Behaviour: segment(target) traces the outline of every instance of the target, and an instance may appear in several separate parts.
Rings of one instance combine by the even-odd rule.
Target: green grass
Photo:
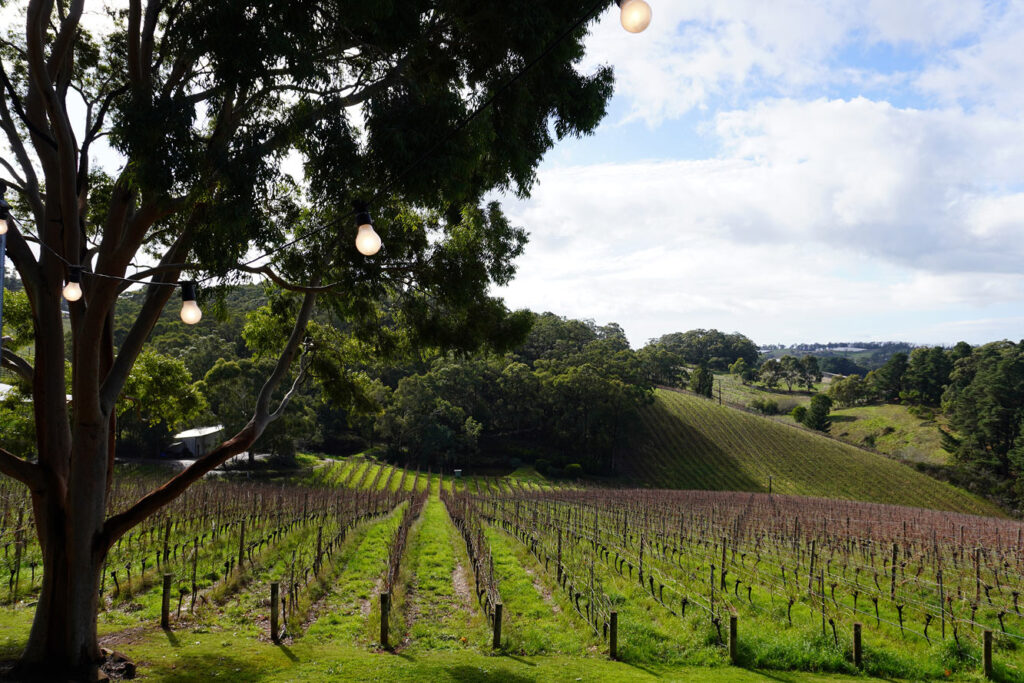
[[[911,414],[906,406],[890,404],[834,409],[831,435],[852,445],[872,447],[879,452],[897,459],[941,465],[949,462],[949,454],[942,449],[938,423],[934,420],[923,420]],[[744,385],[736,375],[718,374],[716,380],[714,399],[718,398],[718,387],[721,382],[723,402],[748,407],[756,400],[774,400],[778,405],[781,413],[776,419],[789,424],[796,424],[787,414],[796,405],[808,406],[813,393],[828,390],[828,382],[816,385],[813,392],[795,388],[791,394],[784,389],[769,390],[761,385]]]
[[[401,518],[402,505],[381,521],[371,524],[336,562],[340,562],[343,569],[333,583],[319,608],[320,617],[308,629],[302,638],[323,644],[337,639],[349,643],[372,644],[379,638],[379,581],[387,566],[389,545]]]
[[[598,652],[602,641],[588,627],[586,621],[578,616],[560,589],[551,588],[546,579],[543,567],[517,540],[494,528],[487,528],[484,532],[494,560],[494,570],[505,612],[502,634],[502,646],[506,651],[522,655],[557,653],[581,655]]]
[[[775,672],[768,674],[732,668],[638,667],[602,659],[552,655],[537,657],[497,656],[471,651],[404,652],[398,655],[371,651],[341,640],[316,641],[306,638],[281,646],[251,638],[231,628],[202,626],[165,632],[154,626],[137,631],[115,646],[139,664],[138,680],[180,683],[211,680],[318,681],[326,680],[463,682],[468,681],[631,681],[670,680],[706,683],[787,681],[812,683],[838,679],[810,674]],[[0,657],[12,657],[20,651],[28,628],[27,610],[1,610],[0,615]],[[841,680],[859,680],[850,676]]]
[[[882,405],[845,408],[833,410],[833,425],[831,433],[838,438],[857,445],[868,445],[880,452],[903,460],[925,462],[933,464],[947,464],[951,457],[942,447],[938,421],[921,419],[912,415],[905,406],[887,404]]]
[[[785,385],[772,389],[768,389],[759,384],[744,384],[737,375],[723,373],[715,375],[715,383],[712,397],[717,401],[720,387],[723,402],[749,406],[753,400],[772,400],[776,402],[782,412],[787,412],[797,405],[809,406],[811,397],[815,393],[827,389],[827,383],[817,383],[812,391],[794,386],[792,392],[787,391]]]
[[[489,629],[472,593],[473,577],[463,540],[451,523],[447,512],[439,499],[433,498],[426,503],[421,519],[411,528],[407,555],[404,560],[406,592],[406,616],[410,624],[408,646],[416,651],[433,650],[464,650],[468,647],[485,648],[488,642]],[[460,596],[455,587],[456,572],[466,584],[469,592]]]
[[[677,392],[658,390],[654,403],[643,411],[642,417],[647,434],[634,453],[621,459],[628,478],[638,485],[666,488],[754,491],[767,492],[771,475],[773,492],[907,505],[976,514],[1004,516],[994,505],[885,457],[873,454],[812,432],[791,427],[700,398]]]
[[[377,651],[377,581],[386,564],[388,544],[401,513],[401,507],[384,519],[363,523],[351,532],[334,557],[327,594],[311,609],[318,617],[303,633],[295,629],[280,647],[267,642],[266,581],[284,570],[275,560],[262,565],[253,581],[221,606],[205,608],[164,632],[156,627],[155,590],[136,596],[146,607],[135,612],[111,611],[116,620],[101,620],[101,633],[111,638],[104,643],[126,653],[139,665],[140,679],[165,681],[250,680],[321,680],[340,677],[348,680],[517,681],[636,680],[751,681],[766,680],[762,674],[737,669],[672,667],[658,662],[608,662],[597,639],[556,588],[551,592],[543,569],[520,543],[498,531],[488,531],[506,607],[503,649],[496,656],[490,649],[490,629],[475,605],[467,608],[453,587],[452,576],[456,564],[468,565],[462,540],[440,502],[434,497],[412,532],[406,562],[408,591],[395,610],[412,621],[408,640],[398,656]],[[0,610],[0,658],[14,658],[23,646],[31,620],[31,608]],[[826,680],[802,674],[771,674],[771,680],[806,681]]]

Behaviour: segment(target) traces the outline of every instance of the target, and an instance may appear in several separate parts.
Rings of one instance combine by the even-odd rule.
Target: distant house
[[[196,457],[203,455],[223,440],[224,425],[217,425],[186,430],[173,436],[174,441],[168,451],[174,454],[191,456]]]

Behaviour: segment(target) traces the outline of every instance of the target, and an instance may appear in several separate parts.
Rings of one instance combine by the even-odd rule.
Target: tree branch
[[[11,351],[6,345],[13,340],[10,336],[5,336],[2,341],[4,345],[0,357],[0,364],[4,368],[9,370],[15,374],[23,381],[31,386],[33,382],[33,373],[34,369],[30,363],[20,356]]]
[[[304,296],[302,304],[294,326],[290,336],[274,370],[263,386],[257,399],[254,414],[254,419],[262,418],[268,420],[270,415],[269,406],[272,395],[286,375],[305,336],[306,327],[314,309],[317,296],[315,292],[307,292]],[[319,283],[319,277],[315,277],[312,286],[316,287]]]
[[[230,458],[250,448],[262,434],[268,425],[284,411],[282,405],[272,415],[268,410],[270,398],[286,374],[305,336],[305,330],[314,308],[316,297],[315,293],[306,293],[290,336],[274,370],[262,388],[252,418],[236,435],[202,457],[162,486],[141,498],[128,509],[109,518],[106,522],[97,542],[100,549],[108,549],[123,534],[184,492],[187,487]],[[295,388],[295,384],[283,401],[285,406]]]
[[[126,277],[135,280],[143,279],[167,273],[173,273],[176,277],[184,270],[194,270],[198,268],[198,264],[186,263],[171,263],[169,264],[157,266],[143,270],[137,271]],[[124,282],[118,289],[119,294],[125,291],[136,283],[130,282]]]
[[[0,79],[2,79],[4,87],[7,91],[15,111],[23,122],[29,129],[33,133],[45,141],[55,150],[58,144],[49,134],[37,127],[24,110],[21,100],[18,96],[0,61]],[[0,103],[3,103],[3,107],[6,111],[6,103],[4,99],[0,98]]]
[[[38,177],[34,167],[8,108],[6,98],[0,97],[0,130],[4,131],[10,146],[23,170],[25,180],[23,184],[27,198],[37,221],[42,220],[43,212],[43,204],[39,189]],[[0,61],[0,76],[5,81],[5,86],[11,86]],[[19,114],[28,126],[30,120],[21,111]]]
[[[47,66],[50,79],[55,79],[60,66],[67,58],[72,50],[84,5],[84,0],[72,0],[67,16],[62,18],[60,30],[53,44]]]
[[[278,407],[269,417],[270,422],[277,420],[281,417],[291,400],[297,392],[302,382],[305,378],[309,363],[309,349],[304,346],[302,354],[300,358],[300,367],[291,387],[282,399]]]
[[[242,264],[238,264],[235,269],[254,274],[262,274],[283,289],[296,292],[309,293],[319,293],[326,292],[340,285],[340,282],[325,285],[313,286],[301,285],[287,281],[268,266],[255,267]]]
[[[205,455],[199,458],[191,465],[162,486],[141,498],[128,509],[107,519],[97,541],[99,548],[105,550],[115,543],[122,535],[165,505],[173,501],[193,483],[210,471],[232,457],[248,449],[262,433],[264,427],[260,428],[254,421],[250,421],[240,432]]]
[[[110,414],[141,349],[174,291],[173,287],[165,286],[149,286],[141,309],[121,347],[110,371],[102,381],[100,388],[100,406],[104,414]],[[187,228],[162,259],[161,266],[168,266],[182,261],[191,240],[191,231]],[[163,278],[159,276],[154,282],[172,283],[177,281],[180,271],[170,269]]]
[[[44,477],[41,469],[38,465],[19,458],[0,447],[0,472],[17,480],[29,487],[34,493],[42,490],[44,486]]]
[[[30,301],[35,301],[41,281],[42,276],[37,267],[38,263],[20,228],[20,221],[14,220],[8,220],[8,231],[6,235],[6,251],[25,285]]]

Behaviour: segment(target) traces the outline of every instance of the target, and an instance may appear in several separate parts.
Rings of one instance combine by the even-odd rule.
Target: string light
[[[353,205],[356,210],[356,215],[355,220],[358,230],[355,242],[358,251],[365,256],[372,256],[378,253],[382,246],[382,242],[379,236],[374,230],[372,224],[372,220],[365,203],[358,202]]]
[[[616,0],[620,8],[620,20],[621,24],[626,31],[633,33],[639,33],[645,30],[650,23],[652,15],[652,10],[648,3],[644,0]]]
[[[71,265],[68,269],[68,278],[67,283],[62,291],[64,298],[69,302],[74,302],[80,300],[83,294],[80,284],[82,268],[81,266]]]
[[[182,301],[183,301],[180,313],[181,320],[185,323],[191,325],[197,324],[202,319],[202,313],[196,301],[196,285],[195,281],[180,282]]]

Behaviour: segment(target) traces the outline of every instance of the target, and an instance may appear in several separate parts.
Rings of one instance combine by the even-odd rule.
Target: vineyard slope
[[[984,515],[1005,516],[996,506],[946,483],[942,483],[898,462],[808,431],[789,426],[687,394],[658,389],[654,402],[641,413],[645,433],[633,451],[620,460],[621,469],[632,484],[660,488],[724,490],[767,492],[771,476],[773,492],[906,505]]]

